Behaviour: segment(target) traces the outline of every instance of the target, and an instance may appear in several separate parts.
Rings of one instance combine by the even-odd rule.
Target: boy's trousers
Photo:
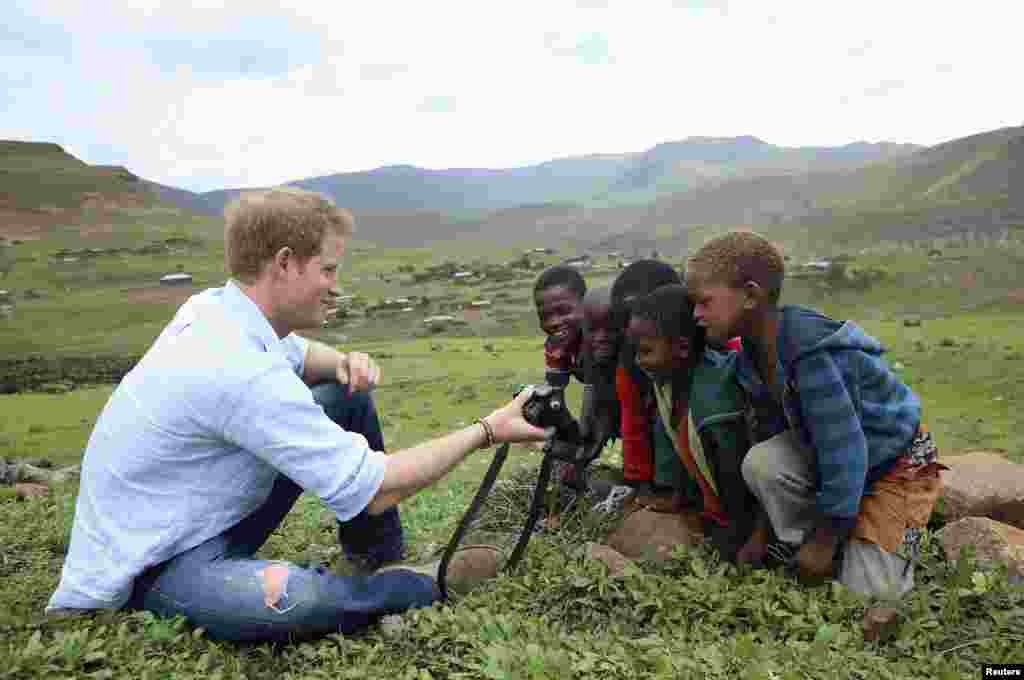
[[[803,444],[791,429],[751,447],[742,465],[743,478],[766,511],[778,540],[797,545],[803,543],[806,534],[814,527],[817,516],[815,494],[815,466],[813,452]],[[842,558],[838,580],[850,589],[863,594],[895,598],[903,595],[913,587],[913,563],[874,544],[851,538],[842,546]]]

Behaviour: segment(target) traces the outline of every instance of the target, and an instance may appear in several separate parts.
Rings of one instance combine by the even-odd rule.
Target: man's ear
[[[289,267],[294,265],[295,260],[293,251],[289,247],[285,246],[278,250],[273,257],[272,268],[275,273],[283,273],[287,271]]]

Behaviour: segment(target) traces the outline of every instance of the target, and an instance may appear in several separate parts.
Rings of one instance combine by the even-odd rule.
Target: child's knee
[[[777,476],[777,471],[773,463],[771,448],[762,443],[753,446],[744,458],[741,467],[741,474],[748,487],[757,488],[771,482],[773,478]]]

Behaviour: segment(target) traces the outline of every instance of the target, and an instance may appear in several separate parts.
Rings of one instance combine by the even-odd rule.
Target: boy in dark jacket
[[[741,464],[749,446],[743,411],[743,399],[735,378],[736,352],[720,353],[705,347],[704,330],[696,325],[685,285],[668,285],[636,300],[632,305],[627,334],[636,350],[636,364],[651,380],[661,423],[670,438],[675,454],[675,512],[694,505],[700,509],[707,535],[726,559],[732,560],[749,537],[756,512],[756,501],[741,476]]]
[[[882,346],[852,321],[838,322],[804,307],[778,305],[784,274],[783,257],[769,241],[754,233],[734,232],[707,242],[689,262],[688,279],[696,319],[711,338],[722,339],[739,334],[743,339],[743,351],[738,358],[737,377],[747,397],[748,426],[756,443],[742,464],[743,477],[765,510],[752,537],[738,554],[741,561],[758,562],[768,557],[785,563],[794,557],[802,579],[815,583],[831,575],[837,552],[841,549],[839,580],[856,592],[897,597],[913,586],[913,565],[921,528],[925,526],[941,487],[936,449],[921,421],[920,399],[898,379],[881,358]]]

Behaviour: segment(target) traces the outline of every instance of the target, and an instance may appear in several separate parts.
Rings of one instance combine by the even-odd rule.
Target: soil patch
[[[114,228],[112,224],[95,224],[91,225],[82,225],[79,229],[79,234],[81,238],[86,239],[111,237],[114,233]]]
[[[1011,290],[1007,294],[1007,299],[1010,303],[1015,304],[1024,304],[1024,288]]]
[[[198,292],[196,288],[189,286],[158,286],[132,289],[125,292],[125,299],[129,302],[147,304],[182,304],[192,295]]]

